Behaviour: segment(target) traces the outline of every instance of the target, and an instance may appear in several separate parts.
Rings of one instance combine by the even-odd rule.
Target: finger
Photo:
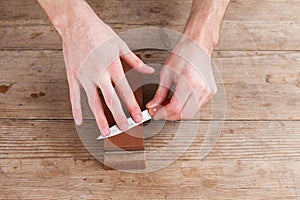
[[[198,111],[198,101],[197,97],[193,94],[190,94],[190,95],[186,101],[186,102],[183,108],[182,109],[181,113],[176,115],[170,116],[167,117],[166,120],[170,120],[174,121],[175,120],[192,119]]]
[[[168,96],[173,82],[171,72],[166,65],[162,70],[160,74],[160,82],[157,90],[154,97],[151,101],[146,104],[147,109],[155,107],[159,105],[166,100]]]
[[[194,93],[191,94],[183,107],[181,115],[177,115],[169,116],[165,119],[167,120],[171,120],[172,121],[186,119],[191,119],[195,117],[195,115],[206,102],[209,101],[210,97],[210,94],[205,89],[201,88],[200,88],[196,94]]]
[[[70,89],[70,100],[72,108],[72,112],[74,120],[77,126],[82,124],[82,112],[80,95],[80,85],[78,81],[76,80],[72,80],[74,81],[69,81]]]
[[[187,82],[188,81],[184,79],[186,78],[181,77],[178,81],[176,86],[175,91],[171,99],[170,104],[169,104],[162,108],[164,109],[159,109],[154,117],[154,119],[164,119],[175,115],[180,118],[182,111],[183,108],[186,103],[186,102],[191,94],[191,90],[192,91]]]
[[[199,97],[198,105],[199,109],[205,105],[211,98],[212,97],[210,93],[206,90],[205,89],[202,93],[200,99]]]
[[[120,56],[125,62],[135,70],[143,74],[153,74],[155,72],[154,68],[151,67],[145,64],[144,63],[141,59],[137,57],[134,53],[130,51],[130,52],[127,53]]]
[[[123,71],[120,72],[122,73],[119,72],[115,74],[115,75],[111,77],[113,84],[114,82],[115,87],[117,90],[120,97],[123,101],[128,109],[129,112],[133,119],[137,122],[141,122],[142,118],[142,115],[141,110],[137,102],[133,92],[131,88]],[[120,69],[122,70],[122,66],[120,60],[118,60],[120,61],[115,63],[119,65]]]
[[[105,115],[101,100],[98,93],[97,88],[94,84],[91,84],[87,87],[89,88],[85,88],[88,99],[88,102],[91,109],[95,117],[98,127],[100,131],[103,136],[107,136],[110,134],[109,125]]]
[[[125,130],[128,128],[128,124],[126,116],[124,113],[121,103],[112,85],[110,80],[102,80],[102,82],[98,85],[101,90],[107,106],[110,110],[116,122],[120,129]]]

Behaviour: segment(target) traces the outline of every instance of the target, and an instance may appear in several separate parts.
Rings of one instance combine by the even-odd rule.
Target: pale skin
[[[97,46],[113,37],[118,38],[117,34],[106,24],[99,18],[84,0],[38,0],[38,1],[49,17],[50,20],[62,38],[63,44],[63,51],[67,71],[67,75],[70,91],[70,98],[74,120],[77,125],[82,124],[82,114],[80,100],[80,87],[84,88],[88,97],[90,106],[96,119],[100,132],[105,136],[110,135],[109,126],[100,99],[97,94],[97,87],[101,90],[105,101],[113,116],[117,124],[122,130],[126,130],[128,126],[126,118],[121,105],[121,100],[126,105],[131,116],[137,122],[141,121],[141,110],[124,76],[124,72],[120,60],[121,59],[135,70],[143,74],[152,74],[154,69],[144,64],[136,55],[129,50],[127,54],[122,54],[120,46],[124,45],[121,39],[112,48],[119,59],[110,64],[106,70],[101,69],[101,66],[92,66],[85,70],[95,74],[102,73],[101,79],[97,80],[88,73],[79,73],[81,65],[92,50]],[[165,63],[165,67],[161,70],[160,77],[160,84],[154,98],[145,107],[152,108],[164,102],[167,98],[170,86],[175,83],[176,87],[170,103],[159,109],[153,119],[177,120],[191,118],[211,97],[217,91],[212,91],[200,80],[203,78],[189,63],[185,63],[181,58],[172,53]],[[204,52],[210,57],[214,48],[217,44],[219,40],[219,33],[223,17],[230,0],[194,0],[192,6],[190,16],[185,27],[183,34],[188,37],[201,47]],[[120,82],[123,84],[117,84],[114,89],[113,85]],[[116,95],[118,92],[120,99]]]

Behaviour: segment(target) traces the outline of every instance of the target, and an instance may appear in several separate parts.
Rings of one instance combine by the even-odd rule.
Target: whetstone
[[[146,160],[144,151],[138,150],[140,151],[109,151],[105,152],[104,157],[105,164],[104,167],[105,170],[111,170],[115,169],[124,170],[141,169],[145,169],[145,160]]]
[[[144,138],[144,131],[143,124],[142,124],[124,133],[108,138],[104,139],[104,169],[108,170],[111,169],[120,169],[124,170],[128,169],[143,169],[146,167],[145,162],[145,156],[144,151],[145,147]],[[134,91],[135,89],[134,94],[139,105],[143,110],[142,85],[142,75],[137,72],[133,70],[126,64],[122,62],[123,68],[125,73],[131,71],[125,75],[131,87]],[[105,113],[107,117],[110,126],[114,125],[115,123],[111,113],[107,107],[108,106],[104,106]]]

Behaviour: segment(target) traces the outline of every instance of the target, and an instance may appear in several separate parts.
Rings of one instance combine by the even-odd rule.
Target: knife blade
[[[127,118],[128,126],[127,130],[123,131],[116,125],[112,126],[110,129],[110,135],[108,136],[104,136],[100,135],[97,139],[97,140],[101,140],[107,138],[112,137],[127,131],[147,121],[152,119],[152,118],[148,110],[144,110],[143,112],[142,110],[142,121],[137,123],[131,117]]]
[[[116,125],[110,127],[110,135],[106,136],[104,136],[100,135],[97,139],[98,140],[100,140],[115,136],[127,131],[143,123],[152,119],[152,116],[154,116],[157,110],[162,107],[170,103],[170,99],[167,99],[160,105],[155,106],[155,107],[148,110],[149,109],[142,111],[142,121],[137,123],[131,117],[127,118],[127,121],[129,125],[127,129],[128,130],[123,131]]]

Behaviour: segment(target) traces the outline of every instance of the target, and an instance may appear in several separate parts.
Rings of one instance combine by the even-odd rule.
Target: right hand
[[[94,115],[100,131],[104,136],[108,136],[110,132],[109,127],[101,102],[100,98],[97,92],[97,88],[100,88],[106,103],[112,114],[117,124],[122,130],[126,130],[128,127],[126,116],[123,111],[121,102],[117,95],[122,99],[130,114],[136,122],[140,122],[142,118],[141,110],[125,77],[120,58],[135,70],[144,74],[150,74],[154,72],[154,69],[144,64],[134,53],[130,51],[128,47],[122,39],[118,37],[116,33],[107,25],[98,18],[96,14],[92,13],[85,15],[87,17],[73,23],[65,31],[62,35],[63,45],[63,50],[70,92],[70,98],[74,120],[77,125],[82,124],[82,112],[80,100],[80,89],[82,86],[87,94],[89,105]],[[116,87],[114,89],[113,83]]]

